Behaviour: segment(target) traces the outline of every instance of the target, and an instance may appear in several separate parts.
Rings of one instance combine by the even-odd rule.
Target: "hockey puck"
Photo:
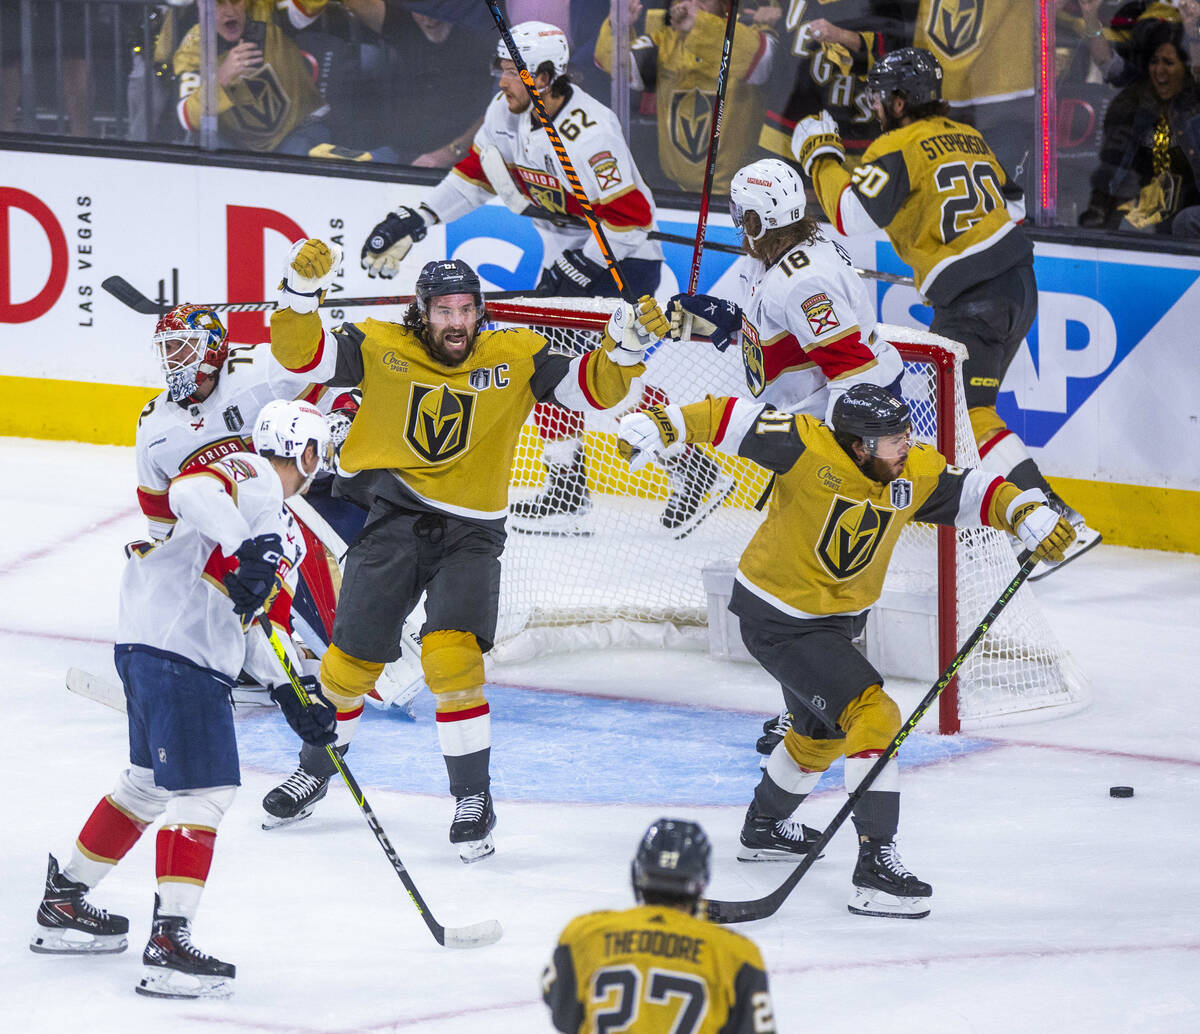
[[[1109,790],[1110,796],[1116,798],[1129,798],[1134,795],[1134,791],[1132,787],[1128,786],[1112,786]]]

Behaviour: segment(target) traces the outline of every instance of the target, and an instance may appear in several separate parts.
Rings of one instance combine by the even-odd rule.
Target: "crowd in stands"
[[[498,38],[489,9],[477,0],[216,0],[216,148],[449,169],[467,154],[495,84],[492,68]],[[833,116],[851,161],[879,134],[865,86],[868,69],[891,49],[913,45],[930,49],[944,68],[943,94],[953,118],[978,127],[1013,178],[1032,187],[1039,0],[982,0],[950,18],[938,0],[739,0],[713,193],[726,192],[732,171],[761,156],[793,160],[790,137],[798,120],[826,109]],[[1054,12],[1058,171],[1057,222],[1113,232],[1200,237],[1200,98],[1193,70],[1200,65],[1200,0],[1047,0]],[[32,4],[32,25],[22,26],[22,5],[0,4],[0,132],[45,133],[169,144],[199,144],[207,96],[196,0],[61,0]],[[614,22],[628,29],[630,105],[629,134],[635,156],[652,190],[696,192],[702,184],[729,0],[503,0],[511,24],[534,18],[564,27],[571,44],[570,77],[583,88],[607,100],[614,66]]]

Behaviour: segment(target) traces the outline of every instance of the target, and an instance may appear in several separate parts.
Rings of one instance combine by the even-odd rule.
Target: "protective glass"
[[[899,459],[906,454],[911,444],[911,426],[904,432],[863,441],[870,455],[886,461]],[[873,441],[873,447],[868,443]]]
[[[743,228],[744,211],[741,206],[731,199],[729,205],[731,218],[735,227],[739,230]]]

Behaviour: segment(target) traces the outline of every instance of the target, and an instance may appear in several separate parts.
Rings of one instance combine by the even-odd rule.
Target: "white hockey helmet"
[[[570,59],[569,47],[565,31],[550,23],[538,21],[525,21],[511,28],[511,36],[531,75],[536,77],[542,64],[549,62],[553,67],[553,79],[564,74]],[[503,35],[498,44],[493,69],[498,72],[501,60],[513,60]]]
[[[269,402],[260,410],[253,430],[252,439],[255,452],[261,455],[293,458],[297,468],[305,479],[301,491],[308,486],[316,472],[322,469],[332,470],[334,458],[330,433],[325,415],[308,403],[297,400],[276,399]],[[315,444],[318,461],[317,469],[310,473],[303,468],[301,460],[309,442]]]
[[[786,226],[799,221],[804,216],[806,205],[805,189],[800,174],[784,161],[773,157],[756,161],[740,169],[733,177],[730,187],[730,211],[735,226],[745,232],[743,225],[745,213],[754,212],[759,216],[760,232],[753,236],[747,233],[751,240],[758,240],[766,230]]]

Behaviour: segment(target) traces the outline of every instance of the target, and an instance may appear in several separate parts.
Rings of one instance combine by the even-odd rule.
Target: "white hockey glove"
[[[437,221],[436,215],[423,205],[419,211],[403,206],[389,213],[385,220],[375,226],[364,243],[360,257],[361,266],[371,279],[377,276],[387,279],[394,277],[398,271],[401,263],[415,242],[419,242],[425,238],[431,225]]]
[[[342,260],[342,248],[336,244],[328,244],[320,239],[310,238],[294,241],[289,253],[282,280],[279,285],[278,304],[279,309],[289,308],[298,313],[313,313],[323,300]]]
[[[493,145],[487,145],[479,150],[479,159],[486,177],[499,198],[513,213],[522,214],[530,202],[517,186],[499,149]]]
[[[1013,532],[1038,559],[1054,564],[1063,561],[1065,549],[1074,541],[1076,534],[1072,525],[1048,505],[1046,497],[1040,489],[1030,489],[1020,493],[1009,505],[1006,518]]]
[[[718,351],[724,351],[737,339],[742,323],[741,309],[733,302],[707,295],[677,294],[670,299],[667,311],[670,322],[670,336],[675,341],[689,340],[696,336],[711,341]]]
[[[823,110],[819,115],[805,117],[797,122],[791,140],[791,150],[796,160],[801,166],[805,174],[811,178],[811,167],[816,158],[823,155],[831,156],[840,162],[845,158],[845,151],[836,122],[828,112]]]
[[[627,302],[622,302],[612,314],[604,332],[604,345],[611,360],[620,366],[633,366],[643,361],[645,351],[651,344],[668,336],[670,328],[668,321],[654,298],[648,294],[640,297],[636,309]]]
[[[622,417],[618,423],[618,450],[633,472],[639,470],[653,459],[660,459],[673,445],[686,438],[686,427],[681,408],[674,403],[663,406],[656,406]]]

